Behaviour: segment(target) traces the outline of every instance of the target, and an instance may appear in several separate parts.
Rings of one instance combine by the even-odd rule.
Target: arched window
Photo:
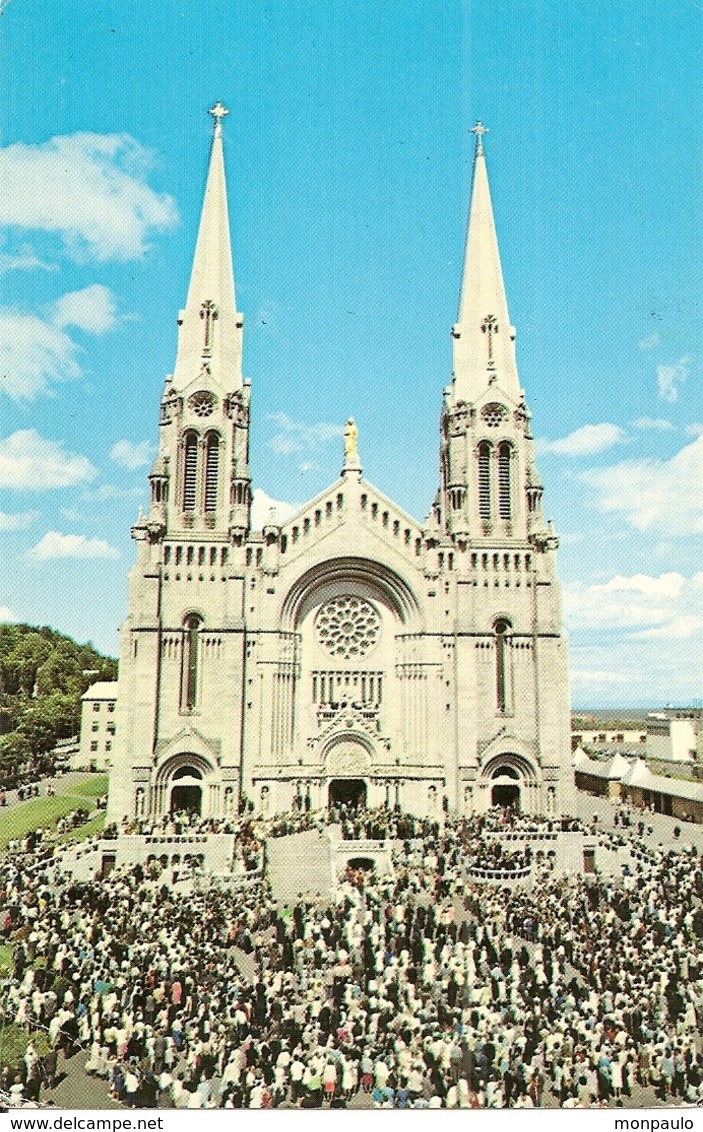
[[[506,637],[511,628],[510,623],[502,618],[495,622],[494,628],[495,636],[496,668],[496,695],[497,709],[500,714],[505,714],[508,709],[508,696],[507,645]]]
[[[498,491],[499,513],[500,518],[504,520],[510,520],[512,516],[511,485],[511,463],[512,451],[510,443],[502,443],[498,450]]]
[[[204,508],[206,513],[215,512],[217,508],[219,461],[219,436],[215,433],[210,433],[206,439],[205,460],[205,483]]]
[[[196,503],[197,469],[198,457],[198,439],[197,434],[191,432],[186,434],[184,442],[184,467],[183,490],[183,511],[194,511]]]
[[[202,623],[200,618],[196,615],[189,615],[184,622],[184,640],[182,686],[182,705],[184,710],[188,711],[193,709],[197,700],[199,633]]]
[[[484,519],[491,519],[491,496],[490,473],[491,445],[487,442],[483,442],[479,445],[478,454],[478,482],[479,516]]]

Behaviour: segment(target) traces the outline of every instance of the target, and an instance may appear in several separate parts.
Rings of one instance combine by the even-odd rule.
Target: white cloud
[[[647,337],[642,339],[638,343],[640,350],[650,350],[655,348],[660,343],[661,339],[659,332],[655,331]]]
[[[42,144],[16,143],[0,149],[0,183],[4,187],[0,199],[0,226],[58,233],[73,258],[125,261],[142,256],[151,233],[174,224],[177,218],[176,206],[169,196],[154,192],[145,181],[151,162],[150,154],[128,135],[103,135],[92,133],[78,133],[68,136],[57,136]]]
[[[16,622],[19,620],[15,613],[11,609],[6,606],[0,606],[0,622]]]
[[[274,499],[266,494],[261,488],[255,488],[253,494],[251,513],[251,526],[253,530],[260,530],[269,520],[271,509],[275,509],[277,523],[282,524],[298,510],[298,506]]]
[[[630,526],[640,531],[655,531],[663,533],[667,538],[703,533],[703,493],[697,488],[703,480],[703,434],[679,451],[670,459],[628,460],[604,469],[596,469],[581,473],[581,479],[596,491],[594,505],[602,512],[622,515]]]
[[[627,683],[629,678],[626,674],[618,672],[595,670],[571,670],[570,677],[573,682],[579,684],[618,684]]]
[[[136,470],[148,464],[153,450],[149,440],[136,443],[124,439],[115,443],[110,452],[110,458],[119,465],[129,470]]]
[[[0,530],[26,530],[36,521],[40,513],[37,511],[26,511],[28,512],[12,513],[0,512]]]
[[[89,492],[84,493],[83,498],[87,501],[92,501],[103,502],[116,499],[135,498],[143,497],[147,491],[146,486],[138,486],[131,488],[125,488],[110,484],[102,484],[94,490]]]
[[[81,371],[76,358],[77,347],[69,335],[59,328],[35,315],[0,309],[0,387],[14,400],[31,399],[48,389],[49,383],[75,379],[80,376]]]
[[[44,439],[33,429],[17,431],[5,439],[0,440],[0,487],[41,491],[51,488],[62,488],[93,480],[97,472],[85,456],[66,451],[62,443]]]
[[[686,579],[680,574],[673,571],[656,577],[640,574],[629,577],[618,575],[600,587],[592,587],[598,588],[603,592],[638,592],[650,597],[677,598],[680,594]]]
[[[661,418],[640,417],[632,422],[632,426],[639,429],[644,430],[675,431],[675,426],[668,420]]]
[[[685,427],[684,432],[689,436],[695,438],[703,435],[703,423],[694,422]]]
[[[111,290],[100,284],[92,284],[81,290],[67,293],[58,300],[55,306],[54,324],[62,329],[68,326],[72,326],[92,334],[105,333],[115,326],[116,305]]]
[[[89,538],[84,535],[69,534],[65,535],[55,531],[48,531],[37,544],[27,552],[27,557],[35,561],[41,561],[55,559],[115,559],[119,557],[119,551],[104,540],[96,538]]]
[[[565,621],[570,629],[612,632],[621,637],[624,629],[637,638],[679,638],[689,636],[703,626],[703,572],[688,579],[675,571],[653,576],[638,574],[628,577],[619,575],[606,582],[588,585],[578,582],[564,586]]]
[[[676,640],[687,639],[703,630],[703,615],[690,614],[675,617],[665,625],[641,631],[637,636],[641,639],[651,638],[656,639],[669,639]]]
[[[41,260],[30,247],[24,246],[15,253],[5,252],[0,254],[0,274],[18,270],[29,271],[33,270],[58,271],[58,266]]]
[[[268,419],[274,422],[277,426],[278,430],[268,442],[268,446],[279,455],[319,450],[322,445],[344,435],[344,426],[326,422],[318,422],[312,425],[294,421],[284,413],[280,412],[268,415]]]
[[[599,453],[625,440],[625,434],[621,428],[612,423],[604,422],[593,425],[586,425],[569,434],[565,437],[552,441],[540,439],[537,443],[537,448],[539,452],[576,457]]]
[[[657,370],[657,386],[661,399],[671,404],[678,400],[679,388],[688,377],[691,359],[685,356],[673,365],[658,365]]]
[[[56,302],[48,318],[7,308],[0,308],[0,386],[13,400],[28,400],[47,391],[51,383],[77,379],[82,374],[78,360],[79,347],[65,329],[72,325],[88,333],[99,334],[109,330],[115,325],[115,303],[110,289],[95,283],[80,291],[66,293]]]

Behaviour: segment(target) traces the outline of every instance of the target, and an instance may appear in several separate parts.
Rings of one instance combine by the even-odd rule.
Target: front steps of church
[[[266,870],[274,899],[280,904],[294,902],[302,895],[329,899],[333,889],[333,883],[329,837],[326,831],[314,829],[307,831],[266,840]]]

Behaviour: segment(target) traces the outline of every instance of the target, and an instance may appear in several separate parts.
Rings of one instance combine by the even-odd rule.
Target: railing
[[[488,830],[483,830],[481,835],[485,838],[500,841],[556,841],[560,835],[557,831],[522,831],[508,830],[504,831]]]
[[[469,866],[467,870],[467,875],[470,880],[504,881],[519,881],[529,878],[531,874],[531,865],[525,865],[516,867],[511,869],[498,867],[494,868],[483,866]]]
[[[231,873],[223,874],[196,872],[193,878],[195,892],[202,892],[212,888],[224,890],[234,890],[239,891],[253,888],[264,879],[265,871],[262,866],[257,869],[241,874]]]
[[[332,841],[333,848],[339,853],[347,854],[352,853],[381,852],[390,851],[391,843],[389,839],[378,840],[366,839],[359,839],[353,840],[341,839]]]
[[[124,836],[144,836],[145,843],[150,845],[173,844],[202,844],[207,842],[209,837],[218,835],[213,833],[209,835],[146,835],[132,834]],[[230,834],[225,834],[225,836],[233,836]]]

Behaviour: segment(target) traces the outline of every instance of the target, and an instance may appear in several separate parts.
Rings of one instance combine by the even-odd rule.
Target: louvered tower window
[[[194,511],[196,502],[197,467],[198,457],[198,442],[197,435],[193,433],[188,433],[185,438],[184,455],[183,507],[183,511]]]
[[[216,512],[217,507],[219,460],[219,437],[213,433],[208,436],[206,445],[205,468],[205,491],[204,508],[206,513]]]
[[[512,518],[511,493],[511,446],[505,443],[500,446],[498,454],[498,480],[499,514],[501,519],[508,520]]]
[[[491,515],[491,498],[490,475],[491,446],[484,442],[479,446],[478,455],[478,482],[479,514],[482,519],[489,519]]]

